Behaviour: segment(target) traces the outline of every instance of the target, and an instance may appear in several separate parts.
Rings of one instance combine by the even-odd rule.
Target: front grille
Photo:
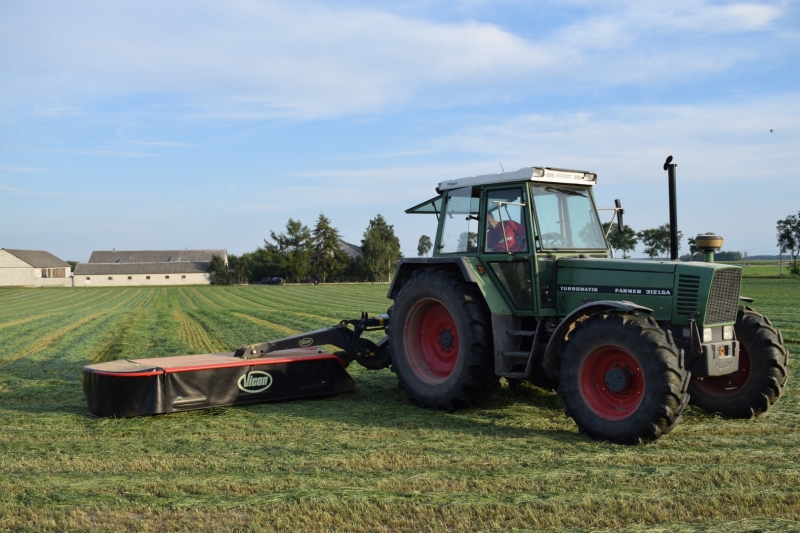
[[[706,316],[704,323],[706,325],[716,324],[735,321],[738,307],[738,303],[740,284],[741,270],[737,268],[726,268],[715,270],[710,291]]]
[[[697,311],[697,302],[699,294],[700,276],[681,274],[678,278],[677,299],[676,310],[678,315],[689,316],[692,312]]]

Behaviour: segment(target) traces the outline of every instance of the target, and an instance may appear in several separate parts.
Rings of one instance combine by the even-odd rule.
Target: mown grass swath
[[[268,340],[287,334],[327,326],[365,311],[376,314],[386,311],[385,285],[0,290],[0,530],[283,530],[410,531],[548,529],[705,530],[711,528],[728,531],[800,529],[800,396],[795,359],[786,396],[762,419],[732,422],[691,408],[671,435],[649,446],[623,447],[580,437],[556,395],[527,386],[504,388],[484,406],[451,414],[409,406],[391,371],[370,372],[351,364],[357,391],[337,397],[206,410],[165,416],[115,420],[88,417],[81,385],[81,366],[96,361],[230,350],[244,343]],[[772,319],[792,353],[800,342],[800,281],[794,279],[744,278],[742,294],[756,298],[756,307]]]

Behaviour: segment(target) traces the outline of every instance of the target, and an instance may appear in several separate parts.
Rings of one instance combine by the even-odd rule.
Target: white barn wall
[[[34,268],[10,253],[4,250],[0,250],[0,286],[16,286],[35,287],[35,279]]]
[[[35,279],[35,287],[73,287],[73,278],[71,274],[63,278],[41,278],[41,269],[35,269],[39,275]]]
[[[55,277],[48,278],[42,277],[42,268],[34,268],[34,285],[37,287],[73,287],[71,268],[65,266],[65,277],[61,278],[53,278]]]
[[[94,274],[88,276],[82,275],[74,276],[74,287],[115,287],[138,286],[164,286],[187,285],[210,285],[210,275],[207,273],[190,273],[188,274],[115,274],[111,275],[105,274],[100,275]]]

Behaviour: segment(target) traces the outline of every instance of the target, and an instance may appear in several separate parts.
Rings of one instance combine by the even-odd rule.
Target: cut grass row
[[[614,527],[632,531],[669,530],[781,531],[800,528],[800,397],[793,374],[786,397],[765,417],[751,421],[729,421],[691,408],[670,436],[646,447],[624,447],[591,441],[579,435],[556,395],[527,386],[504,388],[484,406],[451,414],[420,409],[408,404],[391,371],[370,372],[351,364],[357,390],[337,397],[206,410],[166,416],[116,420],[90,418],[85,411],[80,368],[91,361],[213,351],[324,326],[367,312],[386,312],[385,286],[361,286],[209,287],[11,291],[20,314],[0,317],[0,460],[0,530],[219,531],[307,530],[312,531],[594,530]],[[800,283],[792,280],[746,279],[742,292],[757,299],[755,306],[772,317],[791,349],[800,343]],[[61,307],[45,320],[11,324],[21,316],[36,316],[58,296]],[[31,352],[39,336],[52,342]],[[0,290],[0,307],[8,293]]]

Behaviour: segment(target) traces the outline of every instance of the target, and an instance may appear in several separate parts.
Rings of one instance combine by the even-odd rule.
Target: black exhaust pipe
[[[670,259],[674,261],[678,261],[678,238],[677,217],[676,194],[676,174],[675,169],[678,165],[672,163],[673,158],[670,154],[666,160],[663,167],[665,171],[668,171],[669,190],[670,230]]]

